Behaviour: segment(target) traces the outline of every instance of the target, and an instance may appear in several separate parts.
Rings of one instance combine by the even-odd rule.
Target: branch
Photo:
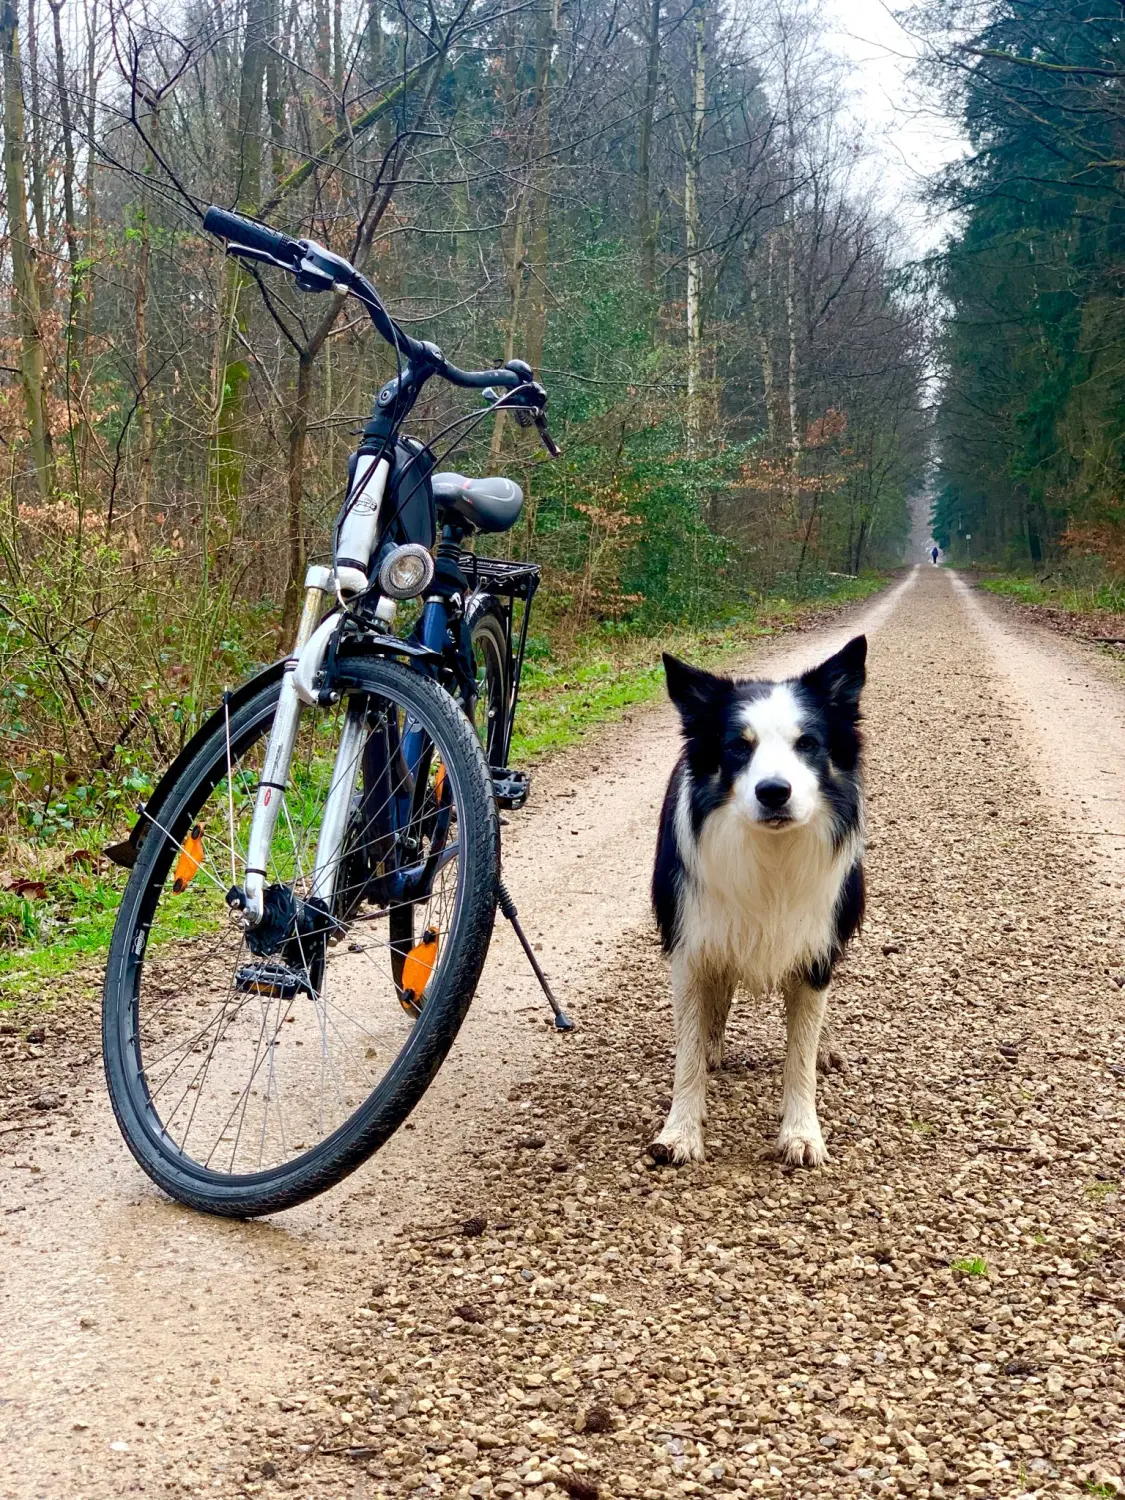
[[[997,60],[1050,72],[1079,75],[1118,81],[1125,79],[1125,72],[1119,70],[1079,65],[1052,63],[1016,54],[1008,53],[1000,49],[978,48],[966,45],[959,49],[968,54],[987,59]]]
[[[433,66],[437,59],[446,55],[444,47],[410,69],[397,85],[351,123],[337,132],[320,152],[306,161],[279,184],[271,195],[255,210],[255,217],[265,219],[279,206],[281,202],[306,181],[319,167],[327,165],[353,144],[357,136],[363,134],[400,103],[411,85]]]

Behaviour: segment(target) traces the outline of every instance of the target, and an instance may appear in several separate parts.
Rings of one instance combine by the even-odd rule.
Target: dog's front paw
[[[776,1154],[780,1160],[791,1166],[810,1167],[819,1167],[827,1161],[828,1153],[818,1124],[814,1121],[810,1123],[802,1123],[789,1126],[783,1124],[777,1137]]]
[[[703,1161],[705,1157],[703,1133],[700,1127],[684,1127],[674,1128],[666,1125],[658,1137],[648,1146],[648,1152],[657,1164],[682,1165],[692,1161]]]

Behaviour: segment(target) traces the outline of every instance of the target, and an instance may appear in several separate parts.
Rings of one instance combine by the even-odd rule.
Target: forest
[[[1113,7],[1049,0],[1009,0],[981,5],[942,1],[915,18],[933,41],[927,71],[949,114],[962,121],[969,149],[934,188],[934,202],[953,210],[957,228],[934,273],[948,312],[938,351],[943,390],[938,412],[935,535],[956,559],[1049,573],[1060,564],[1112,579],[1125,562],[1122,485],[1125,474],[1125,373],[1120,360],[1122,253],[1125,240],[1121,18]]]
[[[0,517],[0,823],[40,839],[131,802],[224,687],[282,652],[307,558],[325,555],[351,449],[392,358],[353,303],[303,297],[282,276],[241,271],[201,229],[202,210],[214,202],[321,241],[366,270],[402,324],[464,366],[525,357],[544,381],[563,458],[554,464],[504,416],[475,421],[449,466],[516,477],[529,497],[523,523],[504,543],[546,570],[531,660],[566,673],[575,650],[749,618],[765,599],[798,600],[899,560],[932,435],[923,395],[928,355],[924,301],[906,286],[892,218],[873,206],[868,149],[845,109],[847,80],[802,1],[566,0],[235,0],[170,7],[139,0],[7,0],[2,10],[4,209],[0,425],[7,495]],[[472,402],[434,382],[414,424],[442,463]]]

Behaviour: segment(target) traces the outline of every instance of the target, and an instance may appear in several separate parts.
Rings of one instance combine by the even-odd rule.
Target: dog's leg
[[[725,1050],[725,1033],[732,1001],[734,988],[733,982],[725,985],[717,983],[711,992],[706,1021],[706,1031],[707,1065],[710,1072],[718,1071],[722,1066]]]
[[[777,1154],[790,1165],[819,1166],[828,1158],[816,1111],[816,1084],[818,1045],[827,1005],[828,989],[815,990],[805,976],[793,976],[784,984],[787,1036],[787,1047],[783,1075],[781,1123],[777,1139]]]
[[[672,962],[673,1005],[677,1046],[672,1106],[662,1131],[649,1148],[656,1161],[679,1163],[704,1159],[703,1123],[706,1117],[706,1093],[709,1025],[714,1008],[713,998],[715,987],[714,980],[683,956],[675,955]]]

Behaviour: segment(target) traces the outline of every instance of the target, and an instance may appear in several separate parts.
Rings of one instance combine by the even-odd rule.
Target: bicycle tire
[[[474,722],[485,749],[490,766],[501,770],[506,762],[504,740],[511,685],[511,664],[503,609],[498,600],[487,594],[477,594],[470,603],[467,618],[478,685],[478,703],[474,704]],[[480,686],[484,687],[486,695],[483,721],[480,706]]]
[[[506,708],[509,700],[510,666],[504,612],[499,600],[486,593],[477,593],[470,601],[466,615],[478,688],[469,715],[475,727],[490,766],[502,767],[504,758],[504,731]],[[391,914],[390,925],[393,949],[392,962],[396,982],[401,983],[404,955],[419,936],[413,908],[403,904]]]
[[[395,663],[371,656],[345,662],[349,691],[386,697],[430,726],[458,800],[458,839],[464,841],[465,866],[456,929],[409,1039],[376,1087],[338,1128],[301,1155],[262,1172],[219,1174],[184,1154],[162,1128],[148,1092],[139,1039],[139,993],[145,961],[145,912],[150,923],[167,879],[170,840],[150,828],[123,896],[109,952],[103,1000],[103,1058],[113,1109],[124,1138],[140,1166],[168,1195],[197,1210],[233,1217],[254,1217],[292,1207],[334,1186],[381,1147],[417,1105],[447,1055],[471,1003],[486,956],[494,922],[499,864],[499,826],[490,773],[474,729],[452,698],[434,682]],[[162,807],[162,829],[182,840],[200,796],[211,797],[228,742],[219,728],[184,767]],[[231,716],[231,740],[239,744],[267,730],[276,709],[279,685],[270,683]]]

